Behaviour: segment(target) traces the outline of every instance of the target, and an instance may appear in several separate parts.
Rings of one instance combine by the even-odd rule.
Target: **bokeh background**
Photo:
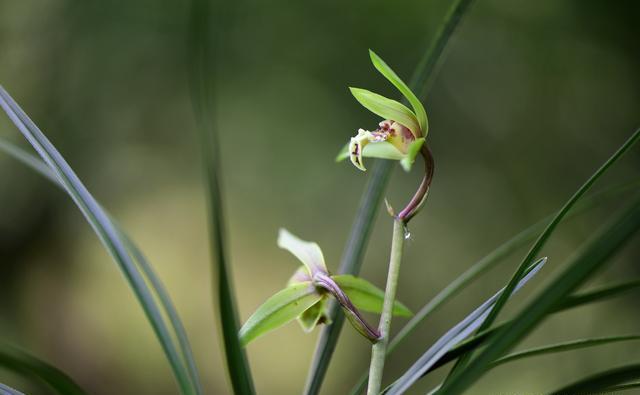
[[[399,298],[415,311],[466,268],[519,230],[554,211],[639,125],[640,93],[640,2],[477,0],[454,37],[426,102],[431,126],[429,141],[436,158],[436,176],[426,209],[414,221],[401,274]],[[139,242],[168,287],[186,323],[208,394],[229,394],[213,315],[200,152],[188,90],[187,41],[189,1],[0,0],[0,81],[53,141],[89,188]],[[223,180],[233,273],[242,319],[285,283],[297,262],[274,244],[279,226],[322,245],[329,267],[336,269],[367,176],[349,165],[333,163],[336,152],[359,127],[372,128],[378,120],[352,99],[346,86],[361,86],[396,98],[397,94],[370,65],[366,49],[373,48],[407,81],[448,8],[449,1],[326,1],[298,2],[248,0],[214,4],[224,19],[216,65],[216,122],[221,138]],[[0,337],[62,368],[93,394],[176,394],[175,383],[155,337],[120,273],[70,200],[54,187],[7,156],[0,155]],[[517,362],[490,372],[471,392],[475,394],[539,393],[604,368],[640,358],[637,345],[625,344]],[[301,392],[318,332],[306,335],[293,323],[252,343],[247,349],[260,394],[292,394]],[[596,335],[639,333],[637,295],[632,295],[551,318],[526,340],[525,346]],[[506,282],[525,251],[519,251],[432,317],[388,360],[387,380],[399,375],[436,337]],[[562,226],[543,252],[551,260],[537,282],[517,297],[507,312],[513,312],[557,270],[576,247],[630,198],[629,193]],[[322,393],[344,394],[368,364],[370,346],[346,325]],[[392,223],[381,209],[361,274],[383,288]],[[639,243],[637,237],[591,285],[638,276]],[[640,152],[636,146],[595,188],[637,180]],[[398,207],[413,193],[419,177],[396,169],[386,197]],[[38,395],[42,391],[1,370],[0,381]],[[2,113],[0,135],[29,148]],[[418,384],[412,393],[423,394],[442,374]]]

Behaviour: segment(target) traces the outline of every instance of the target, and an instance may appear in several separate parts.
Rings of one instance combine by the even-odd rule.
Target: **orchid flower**
[[[370,58],[375,68],[400,91],[413,108],[413,111],[401,103],[364,89],[350,87],[351,93],[366,109],[383,118],[374,131],[359,129],[357,135],[351,138],[350,142],[345,146],[336,159],[340,161],[349,157],[353,165],[364,171],[363,157],[370,157],[395,160],[399,161],[405,171],[409,171],[424,143],[428,130],[428,121],[425,109],[418,98],[400,78],[380,57],[370,50]]]
[[[373,343],[379,340],[379,332],[365,321],[360,311],[378,313],[382,311],[384,292],[364,279],[349,275],[331,275],[326,266],[322,251],[316,243],[302,240],[281,228],[278,239],[278,246],[292,253],[302,264],[289,281],[287,287],[273,295],[255,311],[241,328],[239,335],[243,347],[256,338],[291,321],[297,319],[304,332],[311,332],[318,324],[330,324],[328,317],[328,300],[333,297],[339,304],[354,328]],[[393,309],[394,315],[408,316],[412,314],[408,308],[397,301]]]

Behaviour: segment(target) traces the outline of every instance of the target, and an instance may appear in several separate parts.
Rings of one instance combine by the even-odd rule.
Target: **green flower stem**
[[[389,337],[393,307],[395,300],[399,274],[400,265],[402,257],[405,237],[405,222],[399,218],[394,219],[391,253],[383,309],[379,325],[380,339],[372,348],[372,353],[369,376],[368,395],[377,395],[380,393],[387,346],[389,342]]]

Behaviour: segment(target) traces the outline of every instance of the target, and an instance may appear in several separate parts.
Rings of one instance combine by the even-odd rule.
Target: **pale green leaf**
[[[359,310],[375,313],[381,313],[384,300],[384,292],[369,282],[361,278],[350,275],[334,275],[332,277],[356,307]],[[403,304],[396,300],[394,304],[393,314],[397,316],[411,316],[412,312]]]
[[[379,57],[376,53],[371,50],[369,50],[371,60],[375,68],[397,88],[408,101],[413,108],[420,127],[421,133],[416,137],[426,137],[428,130],[428,121],[426,112],[421,102],[411,90],[393,70],[388,66],[386,62]]]
[[[282,326],[295,319],[310,307],[319,301],[322,297],[310,282],[291,285],[272,296],[255,311],[240,330],[239,335],[241,345],[245,346],[254,339]]]
[[[420,128],[418,120],[413,112],[408,108],[399,102],[364,89],[351,87],[350,90],[354,97],[367,109],[385,119],[395,121],[408,128],[415,135],[419,135]]]
[[[316,272],[320,271],[324,273],[328,273],[321,248],[314,242],[309,242],[300,239],[283,228],[280,228],[277,244],[280,248],[285,249],[292,253],[295,256],[308,268],[310,276]]]
[[[406,172],[410,171],[413,164],[425,141],[425,138],[418,138],[409,145],[407,154],[404,156],[400,162],[401,165]]]

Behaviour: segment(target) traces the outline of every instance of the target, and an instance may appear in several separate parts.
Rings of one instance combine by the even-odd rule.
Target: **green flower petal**
[[[369,49],[369,52],[372,63],[376,69],[396,87],[409,102],[412,106],[415,112],[420,128],[421,133],[415,135],[418,137],[426,137],[428,130],[428,120],[426,112],[421,102],[405,83],[400,78],[376,53]],[[410,128],[413,132],[417,132],[415,130]]]
[[[420,136],[420,124],[414,113],[408,108],[402,104],[396,101],[364,89],[351,87],[350,90],[354,97],[367,109],[383,118],[395,121],[408,128],[416,136]]]

